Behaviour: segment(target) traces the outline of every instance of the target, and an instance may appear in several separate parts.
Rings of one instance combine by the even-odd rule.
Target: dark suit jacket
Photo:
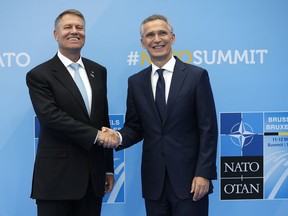
[[[89,177],[90,178],[96,195],[99,197],[104,197],[105,179],[106,172],[113,172],[113,153],[111,149],[105,149],[94,144],[98,129],[105,125],[109,127],[106,80],[107,76],[106,68],[96,63],[82,57],[92,90],[92,109],[90,117],[87,112],[80,92],[68,71],[57,56],[31,70],[27,75],[26,79],[32,103],[40,122],[40,132],[37,151],[34,168],[33,180],[31,197],[37,199],[52,200],[75,199],[79,199],[83,197],[87,189]]]
[[[215,106],[207,71],[199,67],[184,63],[177,58],[172,78],[165,119],[162,124],[156,108],[151,87],[151,66],[132,76],[128,80],[128,89],[126,118],[124,128],[119,131],[123,138],[122,148],[126,148],[138,142],[144,138],[143,144],[142,163],[142,187],[143,197],[154,200],[160,197],[163,187],[165,172],[166,168],[172,185],[172,186],[180,199],[192,198],[190,193],[192,180],[194,176],[201,176],[210,179],[216,179],[216,160],[217,138],[218,133]]]

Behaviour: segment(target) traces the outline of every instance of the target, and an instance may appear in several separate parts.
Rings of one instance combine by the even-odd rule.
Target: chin
[[[164,54],[155,54],[157,55],[153,55],[153,58],[156,60],[165,60],[166,59],[168,55]],[[152,55],[151,54],[151,56],[152,56]]]

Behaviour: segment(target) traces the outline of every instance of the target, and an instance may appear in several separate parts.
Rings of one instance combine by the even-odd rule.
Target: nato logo
[[[221,156],[263,156],[263,113],[220,113],[220,119],[221,151]]]
[[[228,200],[251,199],[263,199],[263,113],[220,113],[220,133],[221,143],[220,147],[221,159],[220,157],[221,165],[221,200]]]

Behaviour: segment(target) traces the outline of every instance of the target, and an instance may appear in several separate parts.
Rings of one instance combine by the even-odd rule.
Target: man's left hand
[[[209,189],[210,180],[202,177],[197,176],[193,178],[191,189],[191,193],[195,193],[193,195],[193,201],[197,201],[199,200],[207,194]]]
[[[105,194],[109,193],[112,189],[114,184],[114,175],[112,174],[106,174],[105,190]]]

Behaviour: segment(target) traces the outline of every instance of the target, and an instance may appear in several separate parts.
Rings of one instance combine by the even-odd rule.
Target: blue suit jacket
[[[141,169],[142,177],[142,189],[143,197],[149,199],[157,199],[161,196],[166,168],[172,185],[178,197],[184,199],[191,198],[191,187],[193,176],[201,176],[210,179],[216,179],[216,161],[217,139],[218,134],[216,113],[213,96],[209,80],[207,71],[199,67],[184,63],[175,57],[176,62],[172,78],[170,90],[167,103],[167,109],[164,122],[162,124],[158,114],[154,100],[151,85],[151,66],[130,77],[128,82],[127,110],[124,128],[119,131],[123,138],[122,148],[126,148],[144,139],[143,142],[142,165]]]

